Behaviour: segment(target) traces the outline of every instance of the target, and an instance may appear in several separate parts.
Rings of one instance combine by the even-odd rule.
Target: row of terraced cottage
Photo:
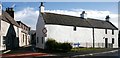
[[[39,15],[36,27],[36,38],[35,43],[36,41],[36,47],[39,48],[45,49],[46,45],[45,47],[45,42],[50,38],[54,39],[58,42],[67,42],[72,43],[70,44],[74,47],[85,47],[92,48],[90,47],[101,48],[118,48],[118,28],[110,22],[110,18],[109,15],[105,16],[105,19],[103,20],[91,18],[87,18],[86,15],[85,11],[83,11],[80,15],[80,17],[73,16],[60,14],[45,12],[45,7],[43,3],[41,1],[41,4],[39,10]]]
[[[2,8],[2,4],[0,4],[0,50],[6,50],[15,49],[20,47],[29,45],[30,37],[29,33],[30,29],[31,28],[27,26],[27,25],[20,21],[15,21],[14,16],[14,12],[13,8],[8,8],[10,7],[6,8],[5,12]]]
[[[46,12],[45,11],[44,12],[45,8],[42,2],[39,9],[39,15],[38,20],[36,26],[36,31],[34,32],[30,32],[33,33],[33,34],[30,39],[30,34],[29,36],[30,31],[30,27],[29,27],[20,21],[15,21],[14,16],[14,12],[13,8],[6,8],[6,11],[2,10],[2,5],[0,5],[0,50],[13,49],[18,48],[24,46],[30,45],[30,40],[33,45],[34,43],[37,48],[45,49],[45,43],[49,37],[50,38],[54,39],[58,42],[70,42],[73,47],[85,47],[106,48],[118,48],[118,28],[109,21],[110,17],[108,16],[106,16],[105,20],[102,20],[90,18],[86,18],[85,15],[85,11],[82,12],[80,17],[77,17],[68,15],[58,14]]]

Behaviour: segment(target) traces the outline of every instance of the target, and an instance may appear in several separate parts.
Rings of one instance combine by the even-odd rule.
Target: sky
[[[44,2],[45,10],[45,12],[48,12],[61,14],[75,16],[79,17],[82,11],[86,11],[88,19],[89,18],[94,18],[102,20],[106,20],[104,18],[108,15],[109,15],[111,19],[110,20],[112,23],[118,27],[118,3],[116,2]],[[31,27],[31,29],[35,29],[34,30],[36,29],[36,24],[38,19],[39,11],[40,2],[2,2],[3,8],[4,11],[7,7],[11,7],[14,6],[15,14],[15,20],[17,20],[21,21]]]

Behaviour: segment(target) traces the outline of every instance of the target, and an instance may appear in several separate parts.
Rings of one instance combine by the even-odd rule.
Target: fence
[[[89,43],[85,42],[87,43],[73,43],[72,46],[75,47],[81,47],[92,48],[93,47],[93,43]],[[105,43],[94,43],[94,47],[97,48],[105,48]],[[112,43],[108,43],[107,46],[107,48],[113,48],[113,44]]]

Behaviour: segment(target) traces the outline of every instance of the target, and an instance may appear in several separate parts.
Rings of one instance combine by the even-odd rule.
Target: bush
[[[46,43],[46,49],[51,50],[55,50],[57,48],[57,44],[58,44],[55,40],[51,39],[48,39]]]
[[[59,51],[66,52],[71,50],[72,48],[73,47],[69,44],[71,43],[59,43],[57,42],[53,39],[48,39],[46,43],[46,49],[52,51]]]
[[[62,43],[61,45],[61,49],[65,51],[70,51],[72,49],[72,45],[71,47],[70,43]]]

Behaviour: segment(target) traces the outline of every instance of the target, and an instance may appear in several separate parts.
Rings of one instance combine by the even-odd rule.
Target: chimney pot
[[[82,11],[81,15],[80,13],[81,17],[82,18],[84,19],[87,18],[87,13],[84,12],[86,11]]]
[[[105,21],[109,21],[110,18],[108,14],[105,19],[107,20]]]
[[[44,9],[45,9],[43,2],[41,2],[40,9],[40,13],[44,13]]]
[[[14,18],[14,12],[13,8],[8,8],[10,7],[6,8],[6,12],[13,18]]]

